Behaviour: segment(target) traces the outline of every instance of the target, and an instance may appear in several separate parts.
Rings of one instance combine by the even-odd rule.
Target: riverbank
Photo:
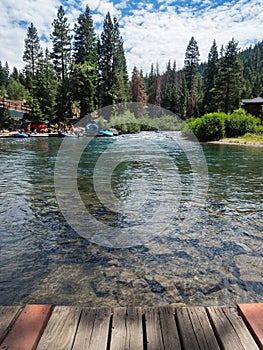
[[[263,147],[263,135],[254,135],[248,134],[243,136],[234,138],[225,138],[218,141],[209,141],[208,144],[220,144],[235,145],[254,146],[258,146]]]

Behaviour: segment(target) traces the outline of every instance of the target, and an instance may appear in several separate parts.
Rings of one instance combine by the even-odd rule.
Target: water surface
[[[87,210],[93,217],[110,226],[113,234],[117,228],[131,228],[150,219],[165,197],[171,204],[171,210],[165,209],[159,217],[161,230],[159,234],[149,235],[149,230],[145,230],[145,236],[151,238],[140,244],[124,248],[104,247],[80,235],[67,223],[58,206],[54,186],[54,168],[57,153],[62,141],[58,138],[0,139],[0,217],[1,221],[0,236],[1,247],[0,304],[9,305],[32,303],[74,304],[92,306],[156,305],[185,303],[189,305],[234,304],[240,302],[263,302],[263,209],[262,198],[263,176],[263,148],[231,145],[202,145],[207,164],[209,180],[207,195],[203,199],[188,194],[195,176],[180,145],[184,141],[176,134],[180,141],[178,146],[168,133],[143,133],[137,135],[123,136],[124,140],[135,139],[137,147],[142,151],[149,138],[158,144],[175,162],[178,172],[178,193],[173,204],[174,192],[162,184],[162,177],[151,163],[151,150],[147,147],[144,161],[136,159],[118,164],[112,175],[112,190],[123,206],[121,214],[110,209],[102,203],[94,190],[94,167],[103,151],[118,139],[97,138],[92,141],[82,155],[78,167],[78,185],[80,196]],[[169,215],[169,227],[162,229]],[[105,188],[102,177],[100,181],[101,191]],[[168,175],[172,170],[167,166],[166,170]],[[167,181],[176,181],[167,176]]]

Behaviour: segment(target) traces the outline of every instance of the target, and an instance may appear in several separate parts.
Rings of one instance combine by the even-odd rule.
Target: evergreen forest
[[[0,97],[12,100],[26,100],[32,108],[31,120],[54,122],[72,117],[72,106],[80,110],[80,118],[106,106],[129,102],[148,103],[165,108],[185,120],[191,118],[200,117],[208,113],[216,112],[231,113],[240,107],[241,99],[248,98],[263,97],[263,41],[256,43],[241,52],[237,41],[233,38],[219,49],[215,40],[212,44],[206,62],[200,62],[198,43],[192,36],[186,48],[183,69],[177,70],[176,61],[168,61],[164,72],[160,72],[157,62],[149,66],[149,72],[142,72],[138,67],[134,67],[130,79],[128,74],[123,40],[121,36],[118,20],[108,13],[105,17],[101,34],[96,34],[89,6],[79,15],[73,29],[70,26],[62,5],[57,11],[57,17],[53,20],[50,38],[52,45],[52,51],[41,47],[37,29],[32,22],[28,28],[24,44],[23,60],[25,64],[22,73],[15,66],[10,73],[8,62],[0,62]],[[137,110],[135,117],[143,117],[143,111]]]

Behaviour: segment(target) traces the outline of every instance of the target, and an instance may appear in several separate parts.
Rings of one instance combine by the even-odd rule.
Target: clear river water
[[[169,304],[188,305],[217,305],[253,302],[263,302],[263,147],[206,144],[199,146],[199,153],[195,153],[197,145],[190,144],[177,133],[160,132],[121,136],[114,138],[94,138],[83,143],[83,138],[71,140],[61,153],[63,139],[57,138],[0,139],[0,242],[1,246],[0,263],[0,305],[15,305],[29,303],[48,303],[64,305],[97,306],[148,306]]]

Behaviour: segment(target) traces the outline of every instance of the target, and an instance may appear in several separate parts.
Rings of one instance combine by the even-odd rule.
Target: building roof
[[[261,97],[256,97],[258,98],[250,99],[243,99],[241,102],[241,104],[263,104],[263,98]]]

